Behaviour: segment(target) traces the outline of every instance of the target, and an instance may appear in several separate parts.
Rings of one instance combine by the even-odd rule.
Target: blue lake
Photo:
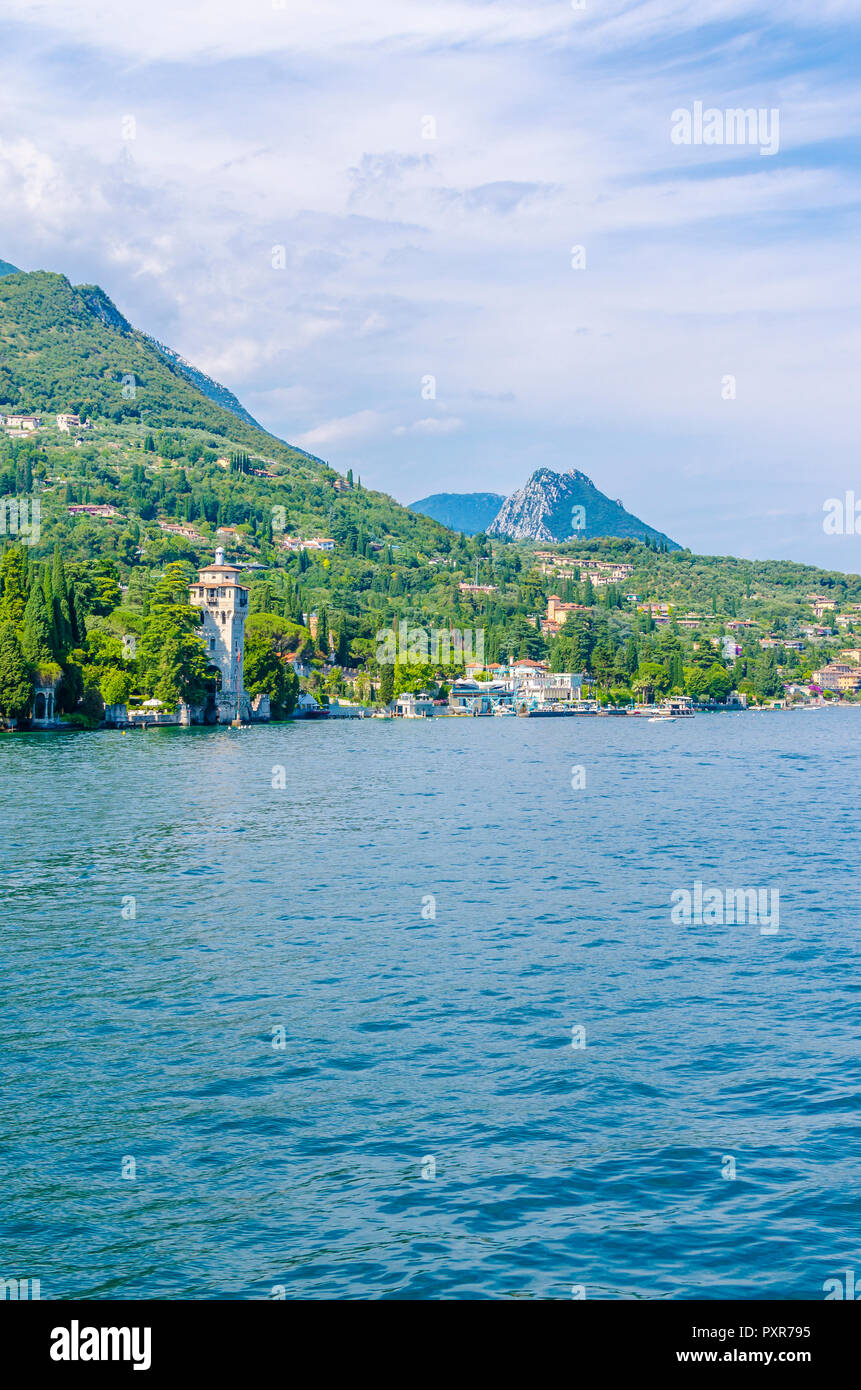
[[[42,1298],[570,1298],[576,1285],[590,1298],[823,1298],[823,1281],[861,1265],[861,1085],[857,798],[861,710],[703,716],[664,725],[629,719],[384,721],[0,738],[3,935],[0,1277],[40,1278]],[[780,891],[780,931],[765,936],[756,925],[674,925],[670,894],[695,884]]]

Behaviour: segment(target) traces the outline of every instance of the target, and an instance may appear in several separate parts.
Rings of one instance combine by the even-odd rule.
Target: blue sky
[[[699,552],[796,559],[861,572],[861,536],[824,535],[823,502],[861,485],[861,346],[858,260],[861,3],[740,0],[569,1],[377,0],[369,7],[341,0],[152,0],[131,10],[107,0],[7,1],[0,64],[0,258],[102,284],[128,317],[233,389],[264,426],[406,502],[436,490],[511,492],[538,466],[584,469],[606,493]],[[779,111],[779,149],[769,156],[752,144],[673,144],[672,113],[694,106]],[[572,268],[572,247],[585,247],[585,268]]]

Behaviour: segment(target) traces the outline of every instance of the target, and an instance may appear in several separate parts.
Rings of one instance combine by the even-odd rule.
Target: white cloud
[[[393,431],[393,435],[397,436],[414,434],[425,435],[443,435],[455,433],[462,429],[464,421],[456,417],[446,416],[430,417],[417,420],[408,426],[398,426]]]
[[[765,490],[823,453],[854,470],[855,368],[861,336],[853,213],[858,177],[844,146],[861,128],[861,99],[840,62],[827,62],[837,24],[851,24],[858,4],[783,5],[780,46],[763,47],[759,27],[774,23],[766,0],[605,0],[577,13],[563,0],[526,4],[385,0],[366,8],[335,0],[287,5],[160,1],[120,14],[104,0],[41,6],[7,0],[0,86],[0,258],[100,282],[132,321],[235,390],[267,427],[308,447],[341,449],[369,480],[396,492],[404,477],[468,490],[506,490],[534,466],[589,463],[597,482],[646,508],[676,496],[693,462],[716,496],[745,473]],[[765,162],[738,148],[671,146],[669,113],[698,99],[719,106],[780,106],[781,153]],[[739,396],[729,415],[712,385],[727,370],[739,376]],[[430,408],[420,388],[428,374],[438,379],[438,402]],[[586,270],[571,269],[571,246],[586,246]],[[133,114],[135,139],[123,140],[123,116]],[[435,139],[422,138],[425,115],[434,115]],[[274,246],[284,246],[283,270],[272,267]],[[732,549],[718,506],[710,515]]]
[[[327,421],[304,432],[297,437],[295,442],[305,449],[313,449],[330,445],[340,445],[366,439],[379,432],[382,426],[382,418],[376,411],[364,410],[348,416]]]

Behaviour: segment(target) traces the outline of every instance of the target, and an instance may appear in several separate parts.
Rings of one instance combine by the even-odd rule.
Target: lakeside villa
[[[221,674],[220,690],[203,705],[197,706],[181,702],[175,712],[161,711],[158,700],[147,702],[142,708],[129,711],[125,705],[108,706],[105,711],[105,722],[114,727],[163,725],[228,724],[267,722],[270,718],[270,698],[265,693],[252,698],[245,689],[243,670],[244,630],[249,607],[249,589],[240,583],[241,569],[235,564],[226,563],[224,550],[218,547],[212,564],[201,569],[197,581],[190,586],[190,604],[202,611],[201,637],[205,645],[209,661]]]
[[[190,587],[190,604],[203,610],[203,635],[209,661],[221,671],[221,688],[215,698],[218,723],[230,723],[235,720],[249,720],[253,717],[251,700],[244,688],[242,665],[245,621],[248,613],[249,589],[239,583],[241,571],[236,565],[225,564],[225,551],[219,547],[215,552],[214,564],[200,571],[198,582]],[[266,696],[266,718],[269,712]]]
[[[443,691],[402,692],[381,708],[372,709],[373,682],[368,703],[352,698],[317,696],[301,689],[290,717],[299,719],[376,717],[409,719],[448,716],[516,715],[527,716],[590,714],[689,716],[696,709],[745,709],[748,695],[732,690],[725,701],[697,701],[683,694],[655,702],[655,691],[640,684],[640,701],[608,707],[589,673],[552,671],[546,661],[521,657],[504,662],[463,661],[463,672]],[[219,687],[198,706],[181,701],[170,710],[154,697],[132,708],[125,704],[105,705],[102,722],[108,728],[151,727],[161,725],[241,725],[271,720],[270,695],[251,696],[244,686],[245,623],[249,613],[250,588],[241,582],[243,570],[261,567],[226,561],[224,548],[218,545],[213,562],[203,567],[189,586],[189,603],[201,612],[200,636],[210,665],[220,672]],[[813,673],[813,685],[784,684],[783,697],[769,700],[769,708],[826,703],[823,691],[832,691],[838,698],[861,693],[861,646],[845,647]],[[64,727],[57,708],[57,676],[46,669],[34,687],[32,708],[24,725],[34,730],[58,730]],[[545,631],[557,632],[582,605],[563,601],[553,593],[547,598],[547,614],[539,622]],[[725,660],[734,663],[742,653],[734,632],[755,625],[747,618],[726,623],[732,634],[708,639]],[[120,515],[110,504],[69,504],[68,513],[111,519]],[[753,637],[760,649],[803,646],[802,640],[774,634]],[[672,605],[654,601],[639,606],[656,621],[670,621]],[[296,654],[285,658],[299,677],[310,678],[313,669]],[[355,669],[336,667],[332,653],[323,673],[339,672],[345,681],[358,675]],[[135,659],[135,634],[123,635],[123,657]],[[672,617],[681,626],[698,626],[703,621],[697,614]],[[183,534],[187,529],[179,523],[158,523],[166,530]],[[317,613],[304,616],[313,637],[316,633]]]

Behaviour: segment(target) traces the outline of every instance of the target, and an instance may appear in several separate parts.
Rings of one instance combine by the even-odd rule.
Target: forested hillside
[[[734,686],[766,699],[790,680],[806,679],[843,646],[860,643],[861,579],[801,565],[697,556],[654,539],[580,540],[552,547],[456,532],[273,438],[204,394],[94,287],[73,288],[63,276],[41,273],[0,278],[0,414],[37,414],[42,424],[30,434],[0,428],[0,715],[17,717],[40,672],[54,673],[64,713],[84,722],[96,720],[101,703],[158,698],[168,705],[213,688],[187,594],[188,583],[219,543],[245,570],[252,594],[245,671],[251,693],[269,692],[276,712],[288,712],[296,693],[291,659],[303,663],[303,685],[314,692],[384,699],[401,689],[437,689],[463,671],[425,666],[401,654],[394,670],[379,660],[379,633],[389,627],[482,633],[486,662],[522,656],[591,674],[602,697],[624,700],[645,689],[715,695]],[[23,503],[40,511],[36,544],[20,544],[18,521]],[[563,625],[547,622],[548,598],[570,604]],[[599,566],[631,566],[617,582],[603,582]],[[55,417],[68,411],[82,420],[64,432]],[[816,614],[813,601],[824,597],[834,609]],[[726,648],[728,632],[741,651]]]

